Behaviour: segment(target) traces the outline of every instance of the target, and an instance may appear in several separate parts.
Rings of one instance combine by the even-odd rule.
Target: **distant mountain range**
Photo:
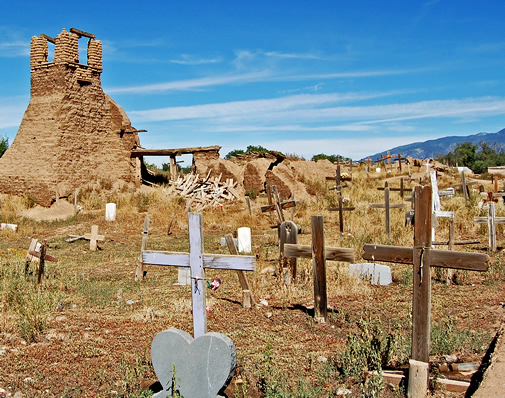
[[[395,155],[400,154],[404,157],[411,157],[421,159],[435,158],[439,154],[446,154],[453,151],[459,143],[469,142],[478,146],[482,142],[488,143],[492,148],[505,150],[505,128],[496,133],[488,133],[482,132],[474,135],[464,136],[450,136],[423,142],[418,142],[389,149],[390,155]],[[387,155],[388,150],[369,156],[374,160],[383,155]]]

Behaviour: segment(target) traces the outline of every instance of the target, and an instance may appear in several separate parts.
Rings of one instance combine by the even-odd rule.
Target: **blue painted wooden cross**
[[[203,238],[202,217],[201,213],[189,213],[189,231],[190,253],[178,252],[156,251],[143,251],[143,263],[153,265],[166,266],[187,267],[191,268],[192,292],[193,326],[195,339],[207,333],[206,302],[205,296],[206,282],[204,268],[249,271],[254,271],[254,256],[245,256],[204,254],[203,245]]]

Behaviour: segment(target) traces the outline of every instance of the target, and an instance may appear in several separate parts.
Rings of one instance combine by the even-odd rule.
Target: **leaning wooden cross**
[[[188,213],[190,253],[178,252],[156,251],[143,251],[143,263],[153,265],[183,267],[189,267],[191,271],[192,287],[193,326],[195,339],[205,334],[207,330],[206,307],[206,300],[205,296],[206,282],[204,268],[249,271],[254,271],[254,256],[216,255],[208,254],[204,254],[203,241],[203,236],[202,217],[201,213]]]
[[[278,193],[277,186],[273,186],[267,185],[266,189],[268,197],[269,204],[261,207],[261,212],[275,211],[277,218],[277,225],[273,226],[273,228],[278,228],[281,223],[285,221],[283,209],[291,208],[296,206],[296,201],[292,200],[284,201],[280,202],[280,197]]]
[[[431,303],[431,267],[439,267],[478,271],[486,271],[488,267],[488,256],[484,254],[449,251],[432,249],[431,244],[432,202],[432,191],[430,186],[416,186],[415,194],[414,248],[368,244],[364,246],[363,258],[367,260],[413,264],[413,298],[412,313],[413,319],[411,359],[425,363],[429,362]],[[424,386],[421,390],[426,390],[428,380],[423,380]],[[408,377],[412,377],[415,372],[411,370]]]
[[[488,205],[488,213],[487,217],[474,217],[474,223],[480,223],[487,224],[488,226],[489,244],[490,250],[494,252],[497,251],[496,226],[496,224],[505,224],[505,217],[496,217],[496,213],[495,202],[489,200]]]
[[[46,259],[48,261],[57,262],[58,259],[46,253],[47,249],[47,242],[45,239],[40,247],[40,251],[33,250],[29,250],[27,255],[35,257],[39,259],[39,263],[37,283],[40,284],[41,282],[42,276],[44,272],[45,263]],[[35,246],[37,245],[37,241],[33,239],[30,247],[31,248],[34,241],[35,241]],[[29,264],[27,261],[25,272],[28,270]]]
[[[317,321],[323,322],[327,321],[327,300],[326,277],[326,260],[349,262],[354,262],[355,256],[354,248],[325,247],[324,242],[324,231],[323,216],[312,216],[311,220],[312,226],[312,245],[284,244],[284,257],[312,258],[314,271],[314,316]]]

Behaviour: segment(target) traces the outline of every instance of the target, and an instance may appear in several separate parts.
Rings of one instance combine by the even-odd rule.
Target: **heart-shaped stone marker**
[[[176,329],[169,329],[159,333],[154,337],[151,348],[151,356],[154,369],[159,381],[163,387],[163,391],[152,396],[158,398],[170,396],[174,390],[179,392],[181,396],[189,398],[203,398],[216,397],[219,391],[228,385],[234,374],[237,363],[236,349],[232,340],[223,334],[210,332],[196,339],[184,331]]]

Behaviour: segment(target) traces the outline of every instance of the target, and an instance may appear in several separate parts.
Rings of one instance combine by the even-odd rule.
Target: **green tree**
[[[344,157],[341,155],[330,155],[322,154],[323,153],[315,155],[310,159],[313,161],[323,160],[326,159],[333,163],[337,162],[337,160],[341,162],[346,162],[352,160],[350,158]]]
[[[4,137],[0,138],[0,158],[8,148],[9,146],[8,142],[8,138],[7,137]]]

